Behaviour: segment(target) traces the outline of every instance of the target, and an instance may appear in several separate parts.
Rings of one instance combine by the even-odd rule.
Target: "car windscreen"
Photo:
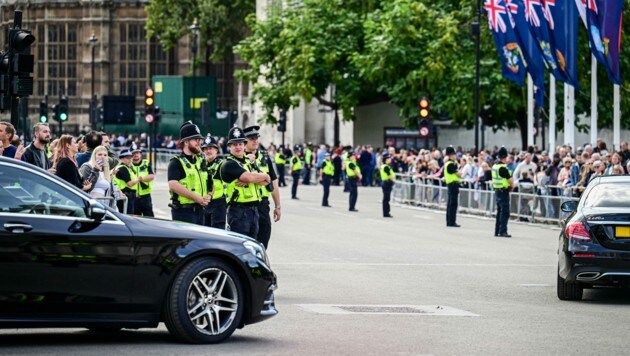
[[[599,207],[622,208],[630,208],[630,183],[621,183],[617,182],[615,183],[602,183],[594,187],[589,193],[584,201],[584,207]]]

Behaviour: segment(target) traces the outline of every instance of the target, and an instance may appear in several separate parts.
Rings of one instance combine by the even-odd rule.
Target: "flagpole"
[[[575,124],[574,103],[574,89],[572,86],[565,83],[564,86],[565,99],[564,114],[564,144],[574,147],[574,128]],[[555,153],[555,146],[554,151]]]
[[[614,149],[620,150],[620,133],[621,129],[620,124],[620,87],[618,84],[614,84],[614,103],[613,126],[613,139]]]
[[[550,74],[550,97],[549,120],[549,152],[554,146],[555,148],[556,132],[556,81],[554,76]],[[544,145],[544,142],[541,144]]]
[[[533,133],[534,125],[534,86],[532,77],[528,73],[527,82],[527,129],[526,127],[527,133],[527,146],[533,146],[534,142],[534,137]]]
[[[595,56],[591,55],[591,112],[590,141],[592,145],[596,145],[598,137],[598,116],[597,103],[598,99],[597,82],[597,61]]]

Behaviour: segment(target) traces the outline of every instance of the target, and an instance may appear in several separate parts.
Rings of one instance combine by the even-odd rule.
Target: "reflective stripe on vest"
[[[114,183],[118,186],[120,190],[128,190],[137,191],[138,189],[138,184],[134,185],[131,187],[127,186],[127,183],[123,180],[118,178],[117,175],[114,175]],[[121,164],[116,168],[119,170],[124,168],[125,170],[126,168],[129,173],[130,177],[130,181],[136,179],[137,177],[135,170],[126,166],[122,164]]]
[[[346,160],[346,166],[345,164],[346,170],[346,174],[348,178],[352,178],[356,176],[358,176],[357,175],[354,169],[350,169],[350,165],[352,162],[355,166],[355,170],[357,166],[355,162],[351,160]]]
[[[498,163],[494,165],[493,164],[491,173],[492,175],[492,181],[493,189],[505,189],[511,186],[508,179],[499,176],[499,169],[504,166],[507,170],[507,166],[503,163]]]
[[[253,183],[249,183],[244,187],[240,187],[236,185],[237,179],[236,179],[227,185],[227,199],[228,203],[232,203],[232,198],[235,192],[238,192],[238,196],[234,203],[247,203],[260,201],[257,185]],[[243,163],[233,156],[230,155],[227,159],[235,162],[247,172],[252,172],[252,169],[249,163]]]
[[[323,166],[322,168],[323,174],[330,176],[333,176],[335,171],[333,162],[325,159],[323,162]]]
[[[212,200],[223,198],[225,197],[226,187],[225,183],[219,178],[215,178],[220,175],[215,174],[220,171],[223,161],[221,160],[215,160],[208,168],[209,179],[212,179],[213,185],[213,193]]]
[[[445,165],[444,170],[444,175],[446,184],[454,183],[460,181],[460,177],[455,173],[452,174],[448,173],[448,169],[449,165],[454,164],[456,163],[450,159]]]
[[[145,177],[149,175],[149,161],[144,158],[139,166],[132,164],[132,166],[134,169],[137,177]],[[153,180],[148,182],[139,182],[137,186],[137,191],[140,196],[144,196],[150,194],[153,188]],[[143,189],[143,184],[145,186]]]
[[[380,173],[381,180],[384,181],[382,182],[389,181],[391,176],[391,178],[395,178],[395,174],[393,170],[389,165],[385,164],[384,164],[381,166]],[[389,174],[385,172],[385,168],[389,168],[390,172]]]
[[[302,162],[298,156],[295,156],[291,158],[291,162],[293,166],[293,170],[291,171],[301,171],[302,169]]]
[[[256,163],[259,169],[263,172],[269,174],[270,170],[270,168],[267,164],[267,160],[263,159],[263,155],[259,149],[257,152],[256,161]],[[265,187],[267,186],[260,186],[259,184],[259,195],[263,198],[267,198],[272,195],[270,191]]]
[[[204,159],[200,156],[196,156],[195,163],[190,163],[185,157],[179,156],[175,156],[174,159],[177,159],[180,163],[185,172],[185,177],[179,180],[179,183],[183,185],[188,190],[204,197],[208,194],[208,189],[207,185],[208,179],[208,173],[204,163]],[[172,201],[175,195],[179,204],[195,204],[196,202],[192,199],[180,196],[171,191],[170,191]]]

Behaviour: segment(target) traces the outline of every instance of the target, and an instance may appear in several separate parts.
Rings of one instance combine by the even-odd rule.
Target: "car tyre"
[[[578,301],[582,299],[583,295],[583,286],[578,283],[569,283],[558,274],[557,277],[557,295],[560,300],[567,300]]]
[[[218,343],[229,337],[240,324],[243,315],[245,298],[242,285],[237,273],[231,266],[220,260],[213,258],[203,258],[190,263],[183,268],[176,277],[170,289],[165,302],[165,323],[170,333],[178,340],[189,343],[205,344]]]

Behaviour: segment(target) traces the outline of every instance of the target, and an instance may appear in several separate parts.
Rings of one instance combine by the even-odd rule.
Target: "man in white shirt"
[[[521,180],[523,172],[528,172],[528,177],[532,177],[536,171],[537,165],[532,162],[532,158],[530,153],[526,152],[523,160],[517,167],[514,172],[513,177],[515,177],[517,182]]]

